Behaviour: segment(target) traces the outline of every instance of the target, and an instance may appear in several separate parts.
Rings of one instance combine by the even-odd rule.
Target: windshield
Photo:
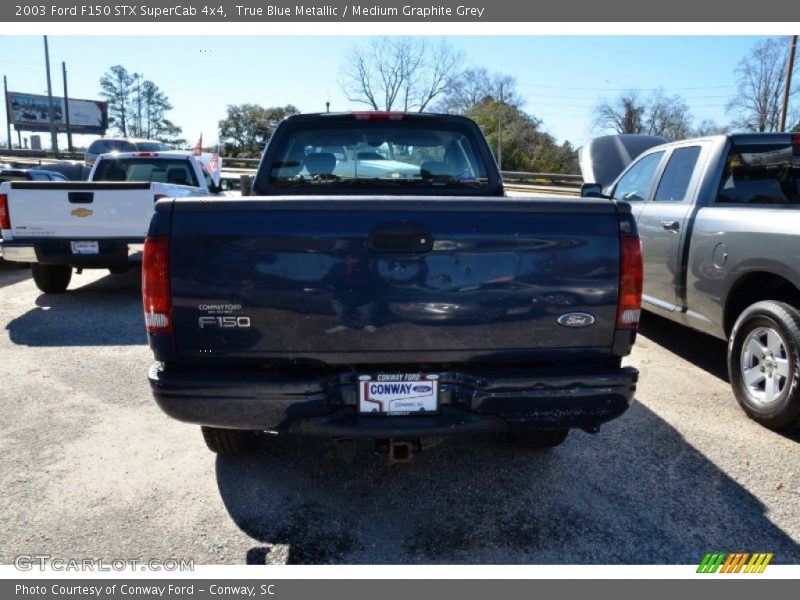
[[[484,187],[487,183],[486,167],[473,143],[473,133],[458,124],[426,123],[390,123],[366,120],[345,123],[339,122],[306,124],[288,131],[271,164],[269,180],[272,187],[283,188],[303,186],[328,187],[422,187],[467,189]]]
[[[187,159],[135,158],[102,160],[98,166],[92,181],[141,182],[157,182],[198,187],[197,179]]]

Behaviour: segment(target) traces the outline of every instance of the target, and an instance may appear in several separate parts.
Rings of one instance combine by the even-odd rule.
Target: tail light
[[[619,302],[616,325],[617,329],[636,329],[640,320],[643,274],[641,243],[639,237],[623,236],[621,238],[621,257],[619,291]]]
[[[368,111],[370,112],[354,112],[353,115],[356,120],[391,121],[401,120],[405,117],[403,112],[393,112],[389,111],[375,112]]]
[[[8,205],[8,198],[6,194],[0,194],[0,229],[11,229],[9,212]]]
[[[131,155],[137,157],[158,157],[160,153],[154,152],[135,152]]]
[[[142,290],[145,322],[148,333],[171,334],[173,330],[172,321],[172,306],[169,281],[169,239],[165,236],[152,236],[145,239],[142,266]]]

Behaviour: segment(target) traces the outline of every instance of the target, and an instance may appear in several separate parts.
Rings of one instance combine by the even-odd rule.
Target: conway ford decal
[[[573,328],[580,328],[589,326],[595,323],[595,317],[591,314],[579,312],[571,312],[560,315],[557,319],[557,323],[563,326]]]

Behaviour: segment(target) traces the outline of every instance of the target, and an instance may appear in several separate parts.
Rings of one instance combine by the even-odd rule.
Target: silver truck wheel
[[[739,403],[749,416],[766,427],[780,429],[792,425],[800,415],[800,313],[794,307],[780,302],[766,301],[751,305],[740,315],[731,333],[728,351],[729,374],[734,393]]]

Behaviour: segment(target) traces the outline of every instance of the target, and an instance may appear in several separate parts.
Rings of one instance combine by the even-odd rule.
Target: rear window
[[[145,152],[150,152],[167,151],[173,149],[170,145],[159,142],[136,142],[136,151]]]
[[[800,145],[787,143],[782,144],[732,145],[726,161],[717,198],[717,203],[756,204],[800,204]]]
[[[88,150],[88,153],[93,154],[100,154],[114,152],[132,152],[136,150],[135,146],[132,143],[125,140],[97,140],[91,144]]]
[[[136,158],[123,159],[102,160],[98,166],[93,181],[140,182],[153,182],[168,183],[198,187],[198,182],[188,161],[184,159]]]
[[[325,188],[347,189],[358,188],[425,188],[465,190],[484,188],[488,182],[487,170],[470,129],[458,123],[391,121],[355,120],[299,123],[290,129],[286,129],[269,170],[269,184],[275,188],[313,187],[315,192]]]

